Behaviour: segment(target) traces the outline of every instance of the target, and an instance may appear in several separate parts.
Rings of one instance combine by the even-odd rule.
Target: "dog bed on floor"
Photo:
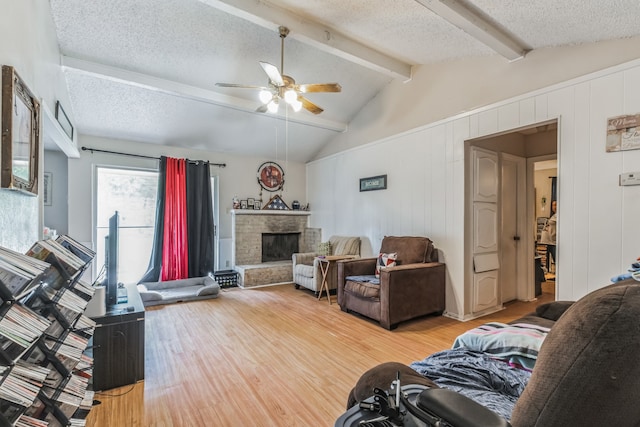
[[[148,306],[204,299],[217,297],[220,289],[218,283],[210,276],[157,282],[145,282],[137,285],[144,306]]]

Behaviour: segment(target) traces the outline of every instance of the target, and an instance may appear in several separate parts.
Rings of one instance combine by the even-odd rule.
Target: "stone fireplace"
[[[232,251],[234,268],[239,274],[239,285],[243,287],[250,287],[271,284],[291,282],[293,278],[291,256],[293,252],[313,252],[320,241],[320,230],[307,227],[309,212],[305,211],[247,210],[232,210]],[[272,259],[276,250],[274,244],[281,244],[273,239],[282,239],[287,240],[286,247],[277,249],[277,260],[264,261],[264,259]],[[266,247],[263,239],[266,235]]]

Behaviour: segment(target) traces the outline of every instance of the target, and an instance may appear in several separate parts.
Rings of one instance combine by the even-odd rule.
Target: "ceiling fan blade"
[[[284,81],[282,76],[278,70],[275,66],[266,62],[260,61],[260,64],[272,83],[279,87],[284,86]]]
[[[255,111],[259,113],[266,113],[268,111],[267,106],[266,104],[262,104],[264,105],[260,105]]]
[[[301,96],[298,96],[298,100],[302,103],[302,107],[314,114],[319,114],[323,112],[324,110],[307,99]]]
[[[219,87],[238,88],[252,89],[263,90],[269,90],[268,88],[260,86],[246,85],[241,84],[223,83],[216,83],[215,85]]]
[[[341,92],[341,86],[337,83],[319,83],[317,84],[303,84],[297,85],[298,90],[302,93],[325,92]]]

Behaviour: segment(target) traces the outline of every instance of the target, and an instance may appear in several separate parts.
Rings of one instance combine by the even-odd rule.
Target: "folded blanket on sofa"
[[[534,367],[540,347],[549,332],[549,328],[524,323],[508,324],[497,322],[490,322],[470,330],[456,338],[452,348],[459,348],[463,347],[473,351],[489,353],[492,357],[506,361],[511,364],[530,370]]]

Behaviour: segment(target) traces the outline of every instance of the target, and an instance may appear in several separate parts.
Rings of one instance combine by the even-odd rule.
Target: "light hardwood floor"
[[[449,347],[457,335],[488,320],[508,321],[533,310],[536,304],[552,300],[554,295],[545,293],[534,303],[515,302],[499,313],[465,323],[443,317],[427,317],[404,323],[393,331],[388,331],[363,318],[341,312],[333,296],[333,305],[328,305],[326,298],[319,301],[308,291],[294,289],[293,284],[253,289],[224,289],[217,299],[169,305],[147,309],[146,317],[145,381],[95,395],[101,404],[94,406],[87,420],[88,427],[155,426],[331,426],[344,411],[348,392],[363,372],[381,362],[396,361],[407,364]]]

